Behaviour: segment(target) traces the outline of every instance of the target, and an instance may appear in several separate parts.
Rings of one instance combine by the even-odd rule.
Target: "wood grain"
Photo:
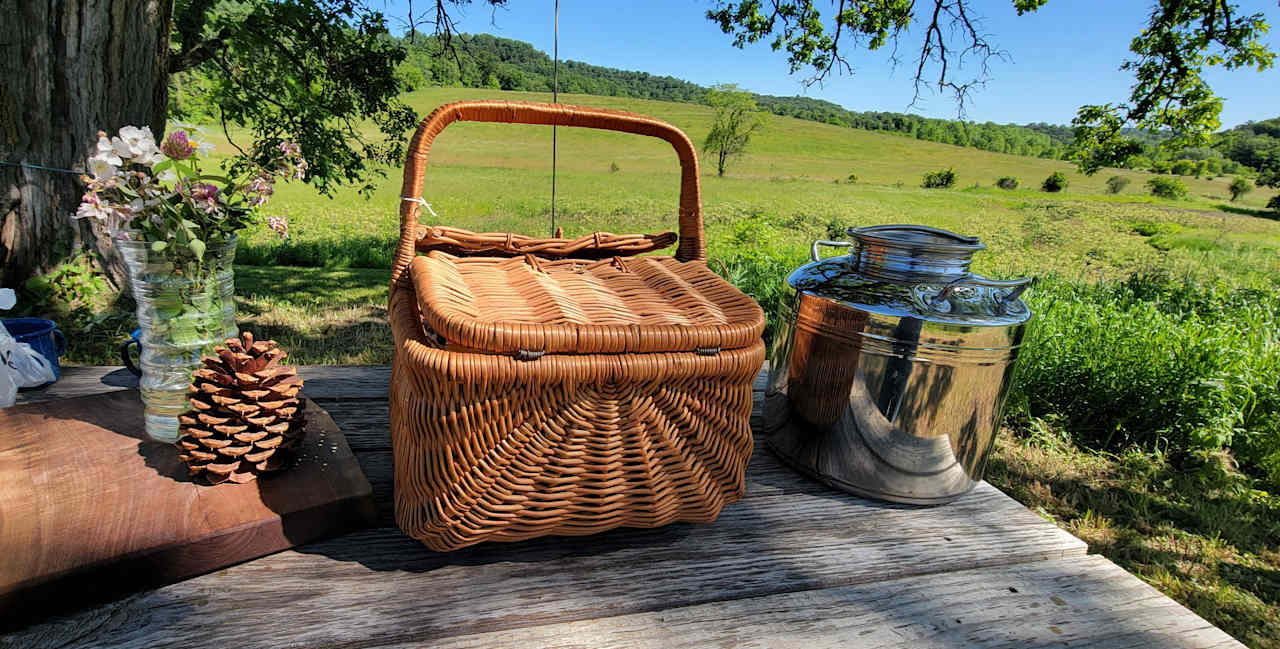
[[[678,524],[655,530],[620,530],[591,537],[568,539],[549,537],[513,544],[490,543],[450,553],[433,553],[391,528],[367,530],[267,557],[86,612],[84,621],[44,627],[40,635],[23,638],[25,647],[108,646],[121,648],[181,647],[191,638],[217,638],[226,646],[339,646],[359,642],[388,644],[634,613],[788,592],[874,582],[893,578],[1084,555],[1085,544],[1032,514],[996,490],[986,486],[945,508],[924,509],[876,504],[840,494],[790,494],[747,499],[726,508],[715,525]],[[133,621],[126,626],[84,634],[101,618]]]
[[[377,399],[385,401],[387,397],[390,368],[386,366],[300,366],[299,373],[305,380],[304,395],[316,400],[335,399]],[[20,391],[17,403],[39,403],[115,391],[137,389],[137,378],[122,367],[106,366],[64,366],[62,378],[58,382],[40,389]]]
[[[432,643],[436,649],[481,649],[509,645],[516,637],[520,646],[556,649],[697,649],[705,647],[802,647],[806,649],[910,649],[951,647],[1045,649],[1067,646],[1115,649],[1179,649],[1244,648],[1240,643],[1105,559],[1096,555],[1078,559],[1049,561],[878,582],[874,584],[807,591],[521,629],[517,637],[510,632],[495,632],[458,637]],[[422,645],[412,641],[379,649],[406,649]]]
[[[172,446],[144,441],[140,399],[134,390],[109,393],[0,410],[0,620],[41,613],[83,601],[171,582],[370,523],[374,514],[370,487],[336,425],[314,402],[307,402],[307,436],[292,467],[280,474],[242,485],[198,486],[192,482]]]

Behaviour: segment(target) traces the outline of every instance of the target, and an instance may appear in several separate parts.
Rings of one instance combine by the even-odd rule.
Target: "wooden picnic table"
[[[433,553],[397,530],[392,509],[392,456],[388,430],[387,367],[314,367],[304,367],[305,393],[328,411],[355,452],[374,492],[378,509],[377,527],[302,546],[147,592],[45,621],[0,637],[0,647],[228,648],[591,647],[835,647],[902,648],[1016,647],[1179,648],[1242,647],[1239,642],[1102,557],[1087,554],[1087,545],[985,483],[951,505],[925,508],[883,504],[837,492],[781,466],[759,443],[748,470],[746,499],[726,507],[718,521],[708,525],[677,524],[654,530],[618,530],[590,537],[544,538],[513,544],[487,543],[450,553]],[[68,367],[61,382],[24,399],[57,399],[133,387],[118,367]]]

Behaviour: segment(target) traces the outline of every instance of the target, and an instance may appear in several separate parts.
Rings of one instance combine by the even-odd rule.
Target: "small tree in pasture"
[[[1009,176],[1004,176],[997,180],[996,184],[999,188],[1007,190],[1013,190],[1017,188],[1019,184],[1019,182],[1017,178]]]
[[[1122,176],[1113,176],[1106,181],[1107,192],[1111,194],[1118,194],[1131,183],[1130,179]]]
[[[921,186],[924,188],[949,188],[954,186],[956,178],[954,170],[949,168],[945,170],[939,170],[927,173],[923,176]]]
[[[706,101],[716,112],[714,123],[704,143],[704,150],[717,155],[717,175],[723,177],[729,159],[742,155],[746,151],[751,135],[760,130],[764,124],[764,119],[750,93],[739,89],[735,84],[720,84],[713,87],[707,94]]]
[[[1235,177],[1230,184],[1228,188],[1231,195],[1230,201],[1234,202],[1241,196],[1252,190],[1252,184],[1246,179],[1239,177]]]
[[[1150,178],[1146,183],[1149,188],[1152,195],[1158,197],[1177,200],[1187,197],[1187,189],[1186,185],[1177,179],[1169,178],[1157,178]]]

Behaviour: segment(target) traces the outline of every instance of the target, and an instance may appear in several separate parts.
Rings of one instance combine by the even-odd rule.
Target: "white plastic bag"
[[[19,387],[33,387],[43,385],[55,380],[53,370],[48,360],[26,343],[17,343],[4,327],[0,325],[0,408],[12,406],[16,399],[16,392]],[[0,310],[10,310],[16,303],[16,295],[12,289],[0,289]]]

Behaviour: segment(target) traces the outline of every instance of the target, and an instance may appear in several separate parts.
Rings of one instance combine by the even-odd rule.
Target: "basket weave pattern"
[[[653,527],[677,521],[710,522],[725,504],[741,497],[752,443],[748,420],[752,403],[751,384],[764,360],[763,315],[758,306],[706,268],[695,152],[682,131],[651,118],[594,109],[501,102],[467,102],[442,107],[424,121],[411,143],[403,196],[419,196],[429,143],[450,122],[460,120],[588,126],[656,136],[673,143],[681,162],[680,240],[675,257],[624,257],[621,249],[577,248],[565,259],[546,259],[525,248],[522,257],[505,250],[482,256],[443,244],[416,258],[422,236],[415,202],[403,203],[401,240],[392,274],[389,313],[396,346],[390,395],[397,523],[407,533],[433,549],[450,550],[486,540],[514,541],[547,534],[583,535],[622,526]],[[581,245],[567,240],[538,240],[554,249]],[[486,245],[511,247],[491,238]]]
[[[618,234],[598,232],[570,240],[559,238],[538,238],[510,233],[475,233],[464,229],[445,226],[419,226],[416,247],[421,252],[439,250],[456,255],[515,256],[530,254],[548,257],[603,258],[618,255],[633,255],[664,249],[676,243],[677,235],[670,231],[654,234]]]
[[[544,261],[526,258],[503,259],[457,258],[435,251],[412,261],[411,276],[426,325],[450,341],[468,348],[505,353],[528,349],[550,353],[629,353],[747,347],[760,338],[757,323],[760,307],[701,264],[680,262],[668,257],[601,260],[587,263],[575,260]]]

